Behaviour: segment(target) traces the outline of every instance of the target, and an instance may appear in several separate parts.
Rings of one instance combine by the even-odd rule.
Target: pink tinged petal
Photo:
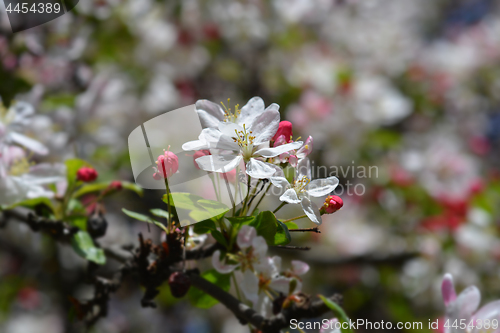
[[[341,333],[340,328],[336,328],[339,327],[338,320],[337,318],[332,318],[326,324],[322,324],[321,328],[319,332],[320,333]]]
[[[310,179],[312,179],[311,173],[310,160],[307,158],[303,158],[305,159],[300,160],[297,166],[297,178],[306,177]]]
[[[445,306],[448,306],[450,303],[455,301],[457,296],[456,297],[455,287],[454,289],[453,279],[452,275],[447,273],[443,278],[443,279],[441,287],[443,299]]]
[[[278,129],[280,119],[280,115],[278,111],[271,109],[266,111],[256,119],[253,122],[250,129],[252,131],[252,135],[255,136],[254,145],[257,145],[268,142],[274,135]]]
[[[307,156],[311,153],[313,146],[313,140],[312,136],[309,136],[306,140],[304,144],[297,152],[297,156],[299,159],[303,158]]]
[[[284,276],[280,276],[273,278],[270,284],[269,283],[269,287],[285,295],[288,295],[289,293],[291,279]]]
[[[330,193],[331,192],[338,186],[339,182],[338,178],[334,176],[323,179],[317,179],[312,181],[307,185],[306,190],[308,194],[314,197],[319,197],[324,196]]]
[[[242,159],[242,157],[238,155],[237,156],[233,155],[207,155],[197,158],[196,162],[201,169],[207,171],[223,173],[229,172],[237,167]]]
[[[301,201],[301,205],[304,211],[304,212],[311,221],[319,225],[322,223],[322,219],[320,214],[319,209],[313,202],[311,202],[309,198],[305,197],[303,197]]]
[[[297,204],[301,202],[301,201],[298,197],[296,191],[293,189],[288,189],[281,195],[279,199],[281,201],[293,204]]]
[[[35,153],[40,155],[44,155],[48,154],[48,150],[44,145],[39,142],[24,135],[14,132],[10,132],[9,135],[10,139],[14,142],[18,144],[27,148]]]
[[[240,265],[229,265],[224,262],[220,260],[220,250],[216,250],[212,256],[212,264],[215,270],[220,273],[222,274],[226,274],[230,273]]]
[[[288,161],[292,167],[296,167],[298,163],[298,157],[295,155],[291,155],[288,160]]]
[[[269,163],[263,162],[258,160],[254,158],[251,158],[246,164],[246,173],[250,176],[257,179],[261,179],[268,178],[274,175],[277,171],[277,167]]]
[[[224,120],[224,112],[221,107],[217,104],[207,100],[198,100],[195,105],[196,106],[196,110],[199,116],[201,124],[203,128],[209,128],[207,127],[217,128],[218,124]]]
[[[290,187],[290,183],[288,181],[285,177],[269,177],[270,180],[273,185],[279,188],[286,188]]]
[[[288,141],[287,139],[286,141],[285,135],[280,135],[275,141],[273,145],[273,147],[276,147],[287,143]]]
[[[245,225],[243,226],[242,226],[238,233],[237,239],[237,243],[240,248],[244,250],[245,249],[246,249],[252,245],[252,241],[256,238],[256,229],[250,226],[246,225]]]
[[[292,260],[291,262],[292,266],[292,272],[298,276],[306,274],[309,270],[310,268],[308,264],[304,262],[296,260]]]
[[[302,144],[301,140],[297,142],[295,142],[287,144],[272,148],[264,148],[260,149],[254,153],[254,155],[266,157],[266,158],[278,156],[279,155],[299,148]]]
[[[253,97],[241,108],[241,112],[239,116],[237,121],[241,125],[245,123],[248,126],[253,122],[255,118],[259,117],[265,110],[265,105],[263,100],[259,97]]]
[[[288,152],[286,153],[280,154],[279,157],[281,163],[286,163],[290,155]]]
[[[472,318],[476,326],[479,326],[478,319],[484,325],[485,320],[489,320],[491,324],[495,318],[499,324],[500,322],[500,300],[496,300],[498,301],[491,302],[487,304],[481,308],[476,312]],[[482,329],[474,329],[471,333],[478,333],[482,331]],[[500,328],[497,328],[497,330],[493,331],[495,333],[500,331]]]
[[[451,318],[458,319],[464,319],[468,320],[476,310],[479,306],[481,297],[480,292],[478,288],[474,286],[470,286],[459,294],[455,301],[451,303],[447,309],[448,314]]]

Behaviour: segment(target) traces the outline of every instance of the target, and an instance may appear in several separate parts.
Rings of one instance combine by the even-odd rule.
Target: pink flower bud
[[[196,158],[197,159],[200,157],[208,155],[212,155],[211,154],[209,150],[199,150],[194,153],[193,158],[194,165],[197,169],[201,169],[200,168],[196,162]]]
[[[157,174],[160,174],[156,176],[156,177],[160,177],[167,178],[171,176],[173,174],[177,172],[179,166],[178,157],[173,153],[169,151],[165,151],[165,153],[164,154],[159,156],[156,163],[157,165]],[[153,177],[155,177],[155,176],[154,174]]]
[[[235,183],[236,181],[236,169],[234,169],[230,171],[225,173],[222,173],[222,177],[232,183]]]
[[[323,214],[331,214],[337,211],[341,208],[343,207],[343,201],[339,196],[331,195],[325,199],[325,202],[321,210]]]
[[[290,142],[293,134],[292,131],[292,123],[288,121],[282,121],[279,123],[279,127],[277,131],[272,139],[272,141],[277,141],[278,138],[282,135],[284,135],[285,141]]]
[[[80,181],[87,182],[91,182],[95,180],[98,176],[98,174],[96,170],[90,167],[81,167],[77,172],[77,179]]]

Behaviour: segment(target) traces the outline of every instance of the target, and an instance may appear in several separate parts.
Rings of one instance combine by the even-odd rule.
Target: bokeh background
[[[74,10],[52,22],[12,35],[3,3],[0,16],[0,95],[4,105],[26,100],[38,110],[29,132],[49,147],[51,152],[43,161],[55,161],[74,156],[88,160],[98,169],[101,180],[133,180],[126,139],[132,130],[148,119],[202,99],[243,104],[251,97],[260,95],[267,103],[279,103],[283,119],[293,122],[295,137],[314,136],[313,163],[323,167],[316,177],[333,172],[342,181],[344,209],[325,218],[319,235],[296,235],[293,245],[311,245],[312,251],[279,251],[284,258],[306,260],[314,269],[305,277],[303,290],[311,294],[341,292],[348,316],[375,321],[422,321],[426,333],[426,323],[444,315],[439,283],[445,271],[453,274],[459,289],[475,283],[482,291],[483,302],[500,298],[500,168],[500,0],[237,0],[139,0],[82,0]],[[84,300],[93,291],[85,283],[85,263],[67,247],[60,246],[22,226],[10,224],[0,231],[0,331],[7,333],[44,333],[77,332],[82,328],[72,318],[68,294]],[[215,332],[234,333],[247,331],[220,304],[209,310],[194,309],[187,301],[174,302],[166,290],[157,298],[159,309],[140,308],[141,290],[132,278],[111,299],[109,316],[89,331],[97,333],[168,332]],[[139,231],[158,239],[160,233],[122,215],[121,207],[139,211],[162,205],[156,192],[147,190],[142,201],[133,194],[120,194],[106,201],[109,229],[103,244],[134,244]],[[311,228],[311,222],[301,221],[298,225]],[[103,268],[104,276],[117,267]]]

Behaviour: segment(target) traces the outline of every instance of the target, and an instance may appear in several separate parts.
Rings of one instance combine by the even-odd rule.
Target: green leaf
[[[256,216],[254,221],[248,224],[255,227],[258,235],[264,237],[269,245],[273,245],[276,232],[277,232],[277,226],[278,222],[274,214],[270,211],[265,211]]]
[[[278,224],[277,231],[274,238],[274,245],[285,245],[291,242],[291,236],[288,228],[285,224],[278,220],[277,222]]]
[[[350,319],[349,319],[344,311],[339,305],[332,301],[321,295],[319,295],[320,298],[325,304],[338,318],[341,324],[345,322],[349,323]],[[349,328],[345,329],[343,328],[341,329],[342,333],[353,333],[353,331]]]
[[[167,228],[161,223],[149,217],[149,216],[138,213],[122,208],[123,212],[130,217],[140,221],[150,223],[155,225],[159,227],[166,232],[168,232]]]
[[[154,215],[158,217],[162,217],[168,220],[169,218],[169,213],[166,211],[162,209],[151,209],[150,212]]]
[[[193,225],[193,229],[194,233],[199,234],[204,234],[216,229],[216,227],[215,223],[212,219],[208,219],[197,223]]]
[[[255,216],[243,216],[241,217],[229,217],[227,218],[230,222],[233,225],[237,226],[242,225],[246,225],[250,224],[255,220]]]
[[[202,197],[188,193],[175,192],[170,194],[170,204],[178,209],[184,209],[192,211],[188,214],[195,220],[200,221],[208,219],[215,219],[216,221],[223,217],[226,212],[229,211],[229,207],[222,203],[216,201],[204,199]],[[168,204],[168,200],[165,194],[162,200]]]
[[[211,233],[215,240],[219,243],[223,245],[227,248],[228,246],[227,240],[226,239],[220,231],[216,230],[212,230]]]
[[[109,186],[110,182],[101,182],[99,183],[85,184],[74,193],[72,197],[77,198],[86,194],[92,193],[95,192],[99,192],[105,189]]]
[[[86,194],[103,191],[110,186],[111,182],[109,181],[107,182],[102,182],[89,184],[85,184],[74,193],[73,198],[77,198]],[[139,186],[137,184],[125,181],[121,181],[122,186],[124,189],[132,191],[136,193],[140,196],[144,195],[143,194],[143,189]],[[75,175],[76,178],[76,172]]]
[[[68,183],[68,189],[72,187],[76,182],[77,180],[76,176],[78,171],[81,167],[87,166],[91,166],[85,161],[80,159],[69,159],[65,161],[66,169],[66,176]]]
[[[175,208],[190,210],[199,210],[204,208],[196,203],[199,200],[203,200],[203,198],[199,196],[189,193],[176,192],[174,193],[170,193],[169,198],[170,196],[170,205],[177,207]],[[166,193],[163,197],[163,201],[168,204],[167,196]]]
[[[95,246],[92,239],[89,234],[85,231],[80,231],[74,235],[71,242],[72,246],[76,253],[87,260],[88,260],[101,265],[105,264],[106,258],[103,250]]]
[[[191,287],[188,293],[188,296],[192,304],[198,308],[207,309],[219,303],[218,301],[204,292],[194,287]],[[223,274],[219,273],[214,269],[205,272],[200,276],[211,282],[215,284],[225,291],[229,291],[230,287],[230,274]]]
[[[143,188],[138,185],[135,183],[126,181],[122,181],[122,187],[127,190],[135,192],[138,195],[142,197],[143,195]]]
[[[29,199],[16,203],[8,207],[8,209],[9,209],[20,206],[28,208],[33,208],[39,205],[44,205],[48,207],[49,207],[52,212],[54,211],[52,202],[49,198],[45,197],[38,197],[40,198]]]

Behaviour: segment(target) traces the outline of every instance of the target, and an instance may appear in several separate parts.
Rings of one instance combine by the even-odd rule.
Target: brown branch
[[[279,333],[281,329],[289,327],[291,319],[299,319],[314,318],[322,315],[330,311],[323,301],[319,300],[312,301],[306,294],[299,294],[300,302],[295,302],[289,307],[283,310],[278,314],[270,318],[265,318],[248,306],[238,300],[232,295],[228,293],[216,285],[203,278],[197,274],[190,274],[191,285],[213,297],[228,308],[239,319],[242,324],[250,324],[264,333]],[[339,304],[341,303],[341,297],[338,293],[328,299]]]
[[[289,232],[310,232],[321,233],[321,231],[316,227],[312,228],[308,228],[294,229],[289,229]]]

